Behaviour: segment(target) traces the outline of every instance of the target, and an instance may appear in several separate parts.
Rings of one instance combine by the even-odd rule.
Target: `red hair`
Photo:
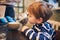
[[[37,18],[35,19],[41,18],[39,17],[43,18],[43,22],[45,22],[52,16],[52,12],[50,7],[49,9],[50,6],[45,2],[46,3],[40,2],[36,2],[32,3],[28,8],[27,11],[32,14]]]

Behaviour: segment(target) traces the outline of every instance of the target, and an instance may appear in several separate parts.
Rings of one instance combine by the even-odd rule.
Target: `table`
[[[24,36],[21,32],[17,31],[11,31],[7,33],[7,39],[5,40],[28,40],[27,37]]]
[[[26,39],[28,38],[21,33],[22,32],[16,31],[11,31],[9,32],[8,32],[7,36],[7,40],[28,40],[30,39]],[[60,31],[56,31],[56,35],[55,40],[60,40],[60,34],[59,36],[60,32]]]

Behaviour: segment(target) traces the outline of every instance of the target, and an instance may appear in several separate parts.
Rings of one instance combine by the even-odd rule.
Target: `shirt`
[[[55,30],[53,29],[51,24],[47,22],[41,24],[37,24],[33,25],[33,28],[31,29],[26,29],[24,32],[27,37],[31,40],[53,40],[55,36]]]

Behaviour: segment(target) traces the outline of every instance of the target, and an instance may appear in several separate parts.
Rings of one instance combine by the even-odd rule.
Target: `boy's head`
[[[50,6],[52,5],[50,5],[45,2],[36,2],[32,3],[28,8],[27,10],[28,14],[27,12],[29,22],[34,24],[35,23],[44,23],[45,22],[51,17],[52,13]]]

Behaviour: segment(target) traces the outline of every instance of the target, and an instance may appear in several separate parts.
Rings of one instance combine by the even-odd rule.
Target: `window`
[[[21,0],[20,3],[16,3],[16,5],[14,7],[15,13],[16,15],[15,14],[16,18],[19,17],[20,14],[24,12],[24,0]]]

